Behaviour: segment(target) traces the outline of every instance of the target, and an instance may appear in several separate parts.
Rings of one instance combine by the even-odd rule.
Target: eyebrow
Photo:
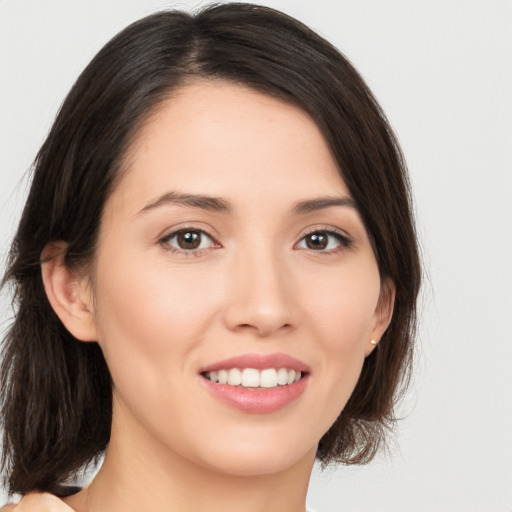
[[[301,201],[295,204],[292,212],[296,215],[301,215],[328,208],[335,206],[349,207],[358,210],[356,203],[353,199],[347,196],[336,196],[334,197],[321,197],[309,200]]]
[[[232,211],[232,208],[229,202],[221,198],[203,195],[191,194],[186,194],[175,192],[168,192],[149,203],[140,210],[138,214],[144,213],[153,209],[166,205],[178,205],[202,209],[215,212],[228,213]]]
[[[137,215],[142,214],[159,207],[167,205],[178,205],[210,211],[224,213],[231,213],[233,208],[230,202],[222,198],[204,195],[180,193],[171,191],[151,201],[139,211]],[[294,204],[291,212],[295,215],[303,215],[324,209],[336,206],[347,207],[358,210],[357,206],[354,200],[347,196],[329,196],[300,201]]]

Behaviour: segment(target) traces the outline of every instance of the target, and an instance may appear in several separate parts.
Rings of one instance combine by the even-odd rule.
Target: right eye
[[[160,243],[164,245],[173,252],[190,253],[200,253],[210,248],[218,246],[206,232],[198,229],[184,228],[168,234],[161,239]]]
[[[332,229],[317,229],[306,234],[299,242],[296,247],[300,249],[307,249],[326,254],[332,254],[351,247],[352,241],[345,235]]]

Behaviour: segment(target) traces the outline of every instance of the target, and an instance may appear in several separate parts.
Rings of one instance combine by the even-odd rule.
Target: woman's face
[[[389,320],[390,301],[379,301],[381,287],[377,265],[364,225],[319,129],[306,112],[241,86],[218,82],[201,82],[179,89],[143,126],[128,155],[124,175],[105,205],[94,268],[95,331],[114,381],[114,433],[143,453],[186,460],[230,474],[263,474],[283,470],[302,459],[313,460],[318,441],[340,413],[357,382],[365,356],[372,350],[371,340],[380,338]]]

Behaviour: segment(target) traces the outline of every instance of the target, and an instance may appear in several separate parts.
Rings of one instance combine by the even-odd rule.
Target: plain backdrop
[[[401,408],[402,418],[390,450],[368,466],[314,472],[309,497],[310,507],[321,512],[355,511],[432,512],[512,512],[512,0],[278,0],[261,2],[298,17],[338,46],[361,72],[380,101],[401,141],[410,169],[427,274],[422,299],[422,316],[415,381]],[[105,42],[127,24],[147,14],[168,7],[191,9],[202,3],[149,0],[0,0],[0,251],[3,258],[26,196],[27,182],[22,180],[47,132],[63,98],[82,69]],[[7,297],[0,304],[0,322],[4,328],[10,314]]]

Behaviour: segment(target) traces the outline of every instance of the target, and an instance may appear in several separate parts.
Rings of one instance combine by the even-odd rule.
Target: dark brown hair
[[[12,248],[3,284],[13,283],[15,318],[4,340],[1,379],[3,436],[3,464],[9,491],[24,493],[33,490],[56,492],[58,485],[104,451],[109,441],[112,410],[111,377],[98,344],[78,342],[64,327],[49,304],[43,286],[40,267],[41,250],[51,241],[63,240],[69,245],[64,259],[71,268],[86,268],[94,253],[103,206],[121,172],[123,157],[144,120],[177,88],[196,78],[225,80],[241,84],[296,105],[309,113],[322,131],[360,212],[374,248],[383,284],[391,281],[397,287],[393,318],[377,349],[367,358],[355,390],[337,420],[321,440],[317,456],[322,462],[363,463],[372,459],[388,427],[393,425],[395,400],[407,380],[415,323],[415,309],[420,280],[420,268],[405,166],[398,144],[380,107],[355,69],[337,49],[299,22],[273,9],[253,5],[233,3],[205,8],[194,15],[177,11],[160,12],[134,23],[109,42],[84,70],[63,104],[51,130],[35,160],[32,185]]]

